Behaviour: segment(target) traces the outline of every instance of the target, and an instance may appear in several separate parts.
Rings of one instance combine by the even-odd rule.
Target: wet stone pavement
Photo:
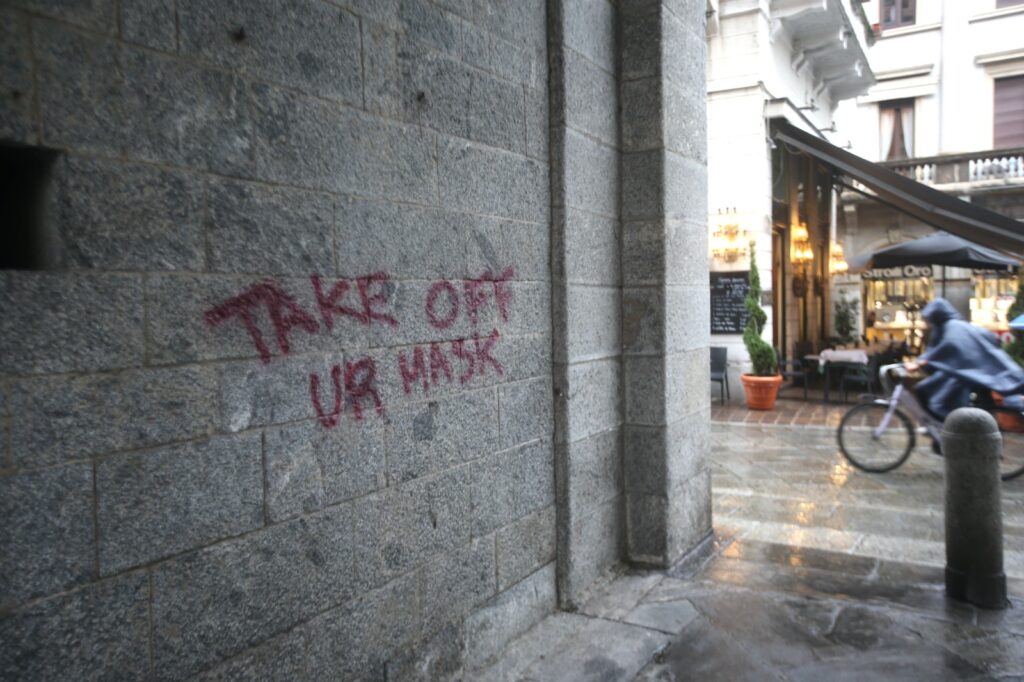
[[[1024,480],[1003,484],[1006,561],[1011,609],[989,612],[945,599],[943,588],[943,461],[920,447],[900,469],[880,476],[851,470],[835,449],[833,427],[719,423],[713,427],[714,535],[681,564],[666,572],[633,572],[616,578],[601,588],[575,613],[557,613],[517,640],[495,664],[466,679],[521,681],[572,680],[1024,680]]]

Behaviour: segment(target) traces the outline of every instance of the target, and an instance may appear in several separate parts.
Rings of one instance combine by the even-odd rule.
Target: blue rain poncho
[[[991,332],[964,321],[948,301],[938,297],[924,308],[921,315],[931,325],[927,350],[920,358],[927,362],[922,368],[930,375],[915,386],[917,394],[932,413],[943,420],[955,409],[969,405],[971,393],[986,389],[1008,396],[1014,396],[1024,393],[1024,371],[1000,346],[998,339]]]

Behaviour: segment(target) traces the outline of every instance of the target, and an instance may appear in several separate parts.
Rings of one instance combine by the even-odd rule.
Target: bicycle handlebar
[[[890,372],[894,372],[898,371],[902,373],[901,378],[907,374],[906,370],[903,363],[895,363],[886,365],[879,366],[879,379],[886,395],[891,395],[893,388],[890,378]]]

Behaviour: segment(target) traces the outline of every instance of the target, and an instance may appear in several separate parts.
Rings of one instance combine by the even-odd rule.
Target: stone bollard
[[[946,420],[942,432],[942,449],[945,461],[946,594],[953,599],[968,602],[982,608],[998,609],[1007,608],[1006,578],[1004,573],[1001,492],[999,465],[1002,443],[996,422],[988,412],[974,408],[956,409]]]

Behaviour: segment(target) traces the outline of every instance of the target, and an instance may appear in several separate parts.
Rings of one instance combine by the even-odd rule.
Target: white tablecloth
[[[842,362],[860,364],[869,364],[868,354],[863,350],[855,349],[832,350],[828,349],[820,352],[819,357],[819,365],[823,367],[826,362]]]

